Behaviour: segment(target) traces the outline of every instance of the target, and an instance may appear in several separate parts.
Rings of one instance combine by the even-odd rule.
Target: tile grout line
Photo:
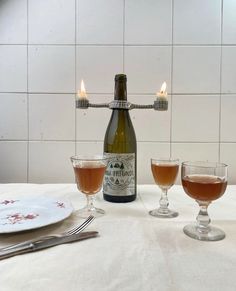
[[[174,18],[174,0],[172,0],[171,3],[172,7],[171,8],[172,13],[171,22],[172,20],[171,27],[171,60],[171,93],[171,97],[170,114],[170,150],[170,157],[172,157],[172,116],[173,112],[172,108],[173,98],[173,65],[173,36],[174,32],[173,28]]]
[[[42,142],[48,143],[46,142],[51,142],[56,143],[54,142],[67,143],[74,143],[74,139],[70,140],[54,139],[41,139],[43,140],[37,139],[31,139],[33,140],[29,140],[29,142],[40,143],[44,143]],[[183,140],[185,141],[172,141],[172,144],[217,144],[218,146],[219,142],[217,141],[189,141]],[[164,141],[156,140],[140,140],[136,141],[139,143],[143,143],[168,144],[169,142],[168,140]],[[24,143],[28,141],[27,139],[0,139],[0,142],[24,142]],[[78,143],[98,143],[103,142],[103,139],[96,139],[92,140],[79,140]],[[221,144],[236,144],[236,140],[232,141],[222,141]]]
[[[77,85],[77,49],[76,45],[77,41],[77,19],[78,21],[77,14],[77,10],[79,6],[79,3],[77,3],[77,0],[75,0],[75,44],[74,49],[75,47],[75,96],[74,101],[76,101],[76,97],[77,91],[76,93],[77,88],[76,83]],[[74,152],[75,156],[77,154],[76,149],[77,132],[77,121],[76,106],[74,106],[75,110],[75,137]]]
[[[30,144],[29,142],[30,138],[29,133],[29,122],[30,124],[29,117],[29,0],[27,0],[27,46],[26,44],[27,52],[27,183],[29,183],[29,148]]]
[[[108,44],[99,44],[101,43],[93,44],[74,44],[66,43],[68,44],[58,43],[47,43],[49,44],[43,43],[37,43],[33,44],[31,43],[27,45],[30,46],[69,46],[92,46],[90,47],[98,46],[98,47],[102,46],[106,47],[115,46],[123,47],[123,43],[112,44],[106,43]],[[219,47],[222,45],[220,44],[212,44],[208,43],[210,44],[173,44],[174,47]],[[171,44],[142,44],[139,43],[135,44],[126,44],[126,46],[131,47],[170,47],[173,45]],[[15,45],[24,46],[28,44],[23,43],[0,43],[0,46],[17,46]],[[222,44],[223,47],[235,47],[236,45],[236,43],[232,44]]]
[[[75,137],[74,144],[74,155],[76,155],[77,154],[76,149],[77,131],[77,123],[76,104],[75,106],[76,102],[77,88],[77,45],[76,47],[77,41],[77,20],[78,22],[77,14],[77,10],[79,6],[79,4],[77,0],[73,0],[75,1],[74,5],[75,3],[75,37],[74,41],[75,41],[74,47],[75,51],[74,54],[75,52],[75,85],[74,102],[74,107],[75,113],[74,111],[75,117],[75,126],[74,139]],[[76,182],[74,177],[74,183]]]
[[[125,73],[125,0],[123,0],[123,73]]]
[[[75,92],[41,92],[19,91],[12,92],[10,91],[5,91],[1,92],[0,90],[0,94],[26,94],[28,93],[32,95],[74,95],[77,93]],[[236,95],[236,91],[235,93],[222,93],[218,92],[212,93],[171,93],[171,92],[167,95],[172,96],[209,96],[222,95],[220,96],[229,95]],[[151,92],[141,93],[136,92],[132,92],[128,94],[131,96],[140,96],[147,95],[154,98],[155,100],[155,92],[149,93]],[[114,92],[93,92],[87,91],[88,94],[101,95],[105,95],[109,96],[114,94]]]
[[[221,111],[222,101],[222,54],[223,48],[222,50],[223,34],[223,8],[224,0],[221,0],[221,40],[220,57],[220,88],[219,105],[219,126],[218,124],[219,128],[219,137],[218,154],[218,162],[222,161],[221,160],[221,115],[222,109]]]

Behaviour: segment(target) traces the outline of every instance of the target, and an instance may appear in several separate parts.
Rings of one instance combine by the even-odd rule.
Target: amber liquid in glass
[[[176,179],[178,173],[179,165],[165,164],[152,164],[151,167],[154,179],[155,179],[156,184],[160,186],[171,187],[174,183]]]
[[[226,190],[227,182],[221,178],[216,176],[208,175],[188,175],[182,179],[182,183],[184,190],[188,195],[196,200],[203,201],[210,201],[215,200],[222,196]]]
[[[78,188],[80,191],[88,195],[92,195],[98,192],[101,188],[105,171],[106,167],[105,165],[101,164],[91,164],[80,167],[79,166],[75,167],[74,168],[75,175]]]

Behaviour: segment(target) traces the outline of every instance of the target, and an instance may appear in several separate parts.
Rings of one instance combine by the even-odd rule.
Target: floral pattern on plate
[[[33,194],[30,198],[13,199],[10,197],[6,199],[0,201],[0,233],[8,233],[29,230],[49,225],[63,220],[70,216],[73,210],[72,204],[68,201],[54,199],[46,196],[40,196],[32,198]]]
[[[40,215],[38,214],[30,213],[26,215],[25,215],[21,213],[14,213],[16,214],[7,215],[5,219],[5,220],[9,221],[5,223],[0,223],[1,224],[10,224],[21,223],[25,220],[30,219],[34,219],[38,217]]]
[[[4,200],[0,202],[0,204],[5,205],[12,204],[20,200]]]

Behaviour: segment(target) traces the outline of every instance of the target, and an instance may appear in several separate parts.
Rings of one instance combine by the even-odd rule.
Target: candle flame
[[[81,93],[84,92],[82,93],[86,93],[85,87],[83,79],[81,81]]]
[[[164,93],[166,90],[167,85],[166,82],[164,82],[161,87],[160,92],[160,93]]]
[[[87,98],[87,96],[85,88],[84,82],[85,81],[81,80],[81,84],[80,91],[78,93],[79,97],[82,98]]]

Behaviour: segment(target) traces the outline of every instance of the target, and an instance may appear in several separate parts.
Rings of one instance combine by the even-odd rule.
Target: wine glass
[[[183,232],[192,238],[199,240],[210,241],[215,241],[223,239],[225,237],[225,233],[221,230],[217,228],[210,225],[210,219],[207,210],[209,205],[212,201],[217,199],[221,197],[224,193],[226,189],[227,185],[227,165],[222,163],[200,162],[183,162],[181,169],[181,175],[182,183],[185,193],[195,200],[199,204],[200,210],[198,215],[196,219],[198,221],[194,224],[190,224],[184,227]]]
[[[152,172],[155,182],[160,188],[162,191],[161,197],[159,202],[160,206],[159,208],[150,211],[149,214],[156,217],[163,218],[171,218],[176,217],[178,216],[178,212],[171,210],[168,208],[169,202],[168,203],[167,193],[168,191],[172,186],[175,182],[178,173],[179,165],[179,160],[177,159],[153,159],[152,157],[151,162],[151,166]]]
[[[71,161],[73,166],[77,185],[78,190],[85,194],[87,199],[87,205],[81,209],[77,210],[76,213],[79,217],[85,218],[91,215],[98,217],[105,214],[105,212],[103,209],[97,208],[94,205],[95,194],[100,191],[102,186],[104,175],[106,168],[107,164],[107,160],[105,156],[101,155],[97,155],[87,156],[79,155],[71,157]]]

